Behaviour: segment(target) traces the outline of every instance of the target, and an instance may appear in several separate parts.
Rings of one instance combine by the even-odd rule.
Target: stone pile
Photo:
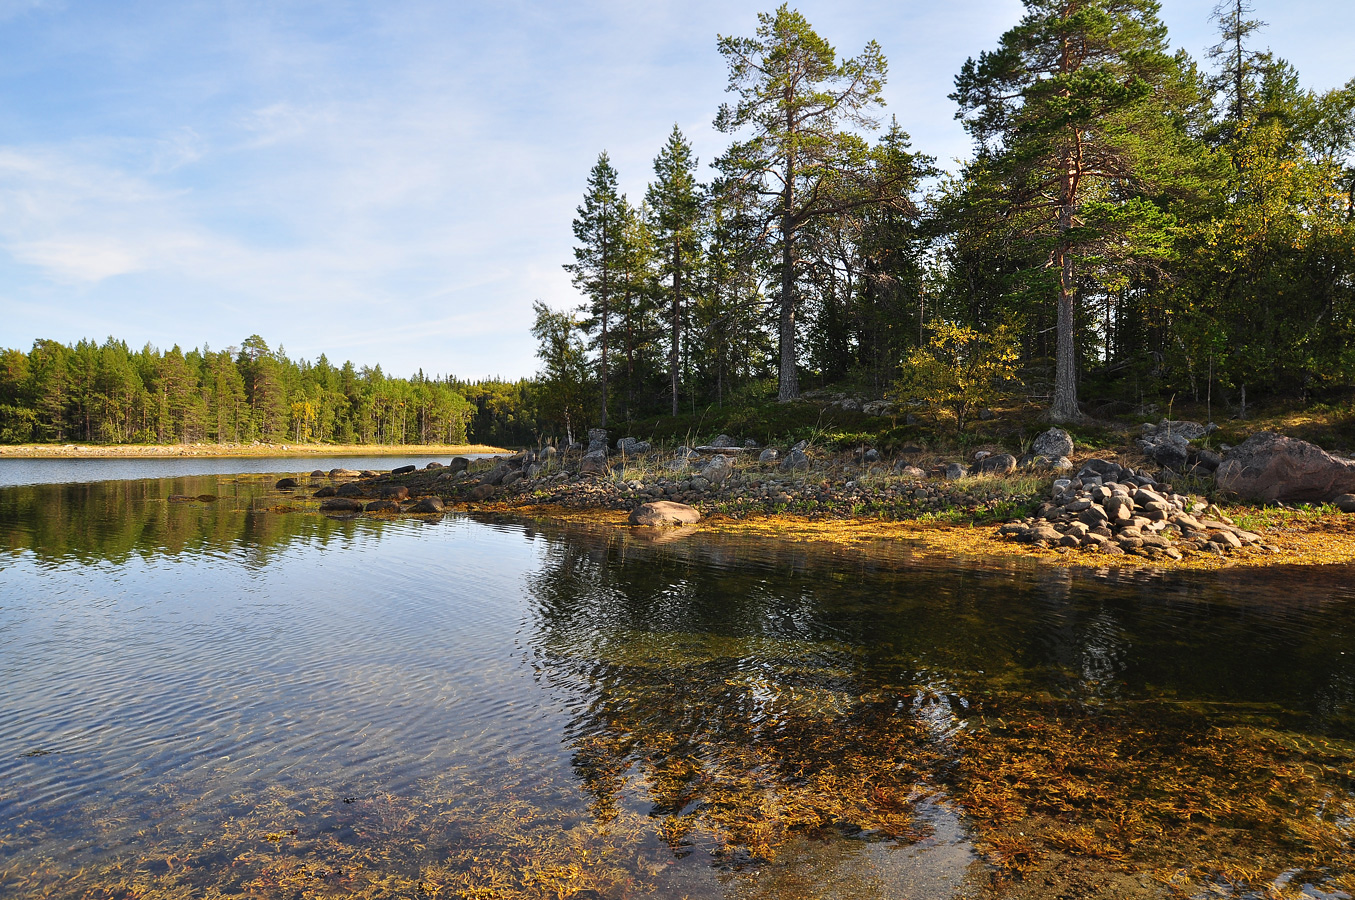
[[[1262,547],[1276,553],[1276,548],[1266,545],[1260,535],[1238,528],[1214,506],[1173,492],[1170,484],[1159,483],[1150,476],[1107,460],[1093,459],[1086,462],[1075,478],[1054,480],[1051,500],[1042,504],[1035,516],[1004,525],[997,532],[1003,537],[1043,547],[1085,549],[1112,555],[1134,554],[1151,559],[1180,559],[1187,553],[1230,554],[1249,547]]]

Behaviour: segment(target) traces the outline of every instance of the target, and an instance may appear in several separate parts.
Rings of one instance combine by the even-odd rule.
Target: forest
[[[575,259],[566,266],[584,302],[574,310],[536,305],[539,413],[547,428],[576,435],[582,425],[632,420],[717,404],[796,399],[804,386],[844,385],[875,397],[941,397],[976,370],[1002,383],[977,386],[1039,402],[1056,423],[1110,414],[1169,397],[1192,398],[1246,418],[1249,398],[1310,398],[1347,391],[1355,374],[1355,166],[1355,80],[1325,91],[1306,90],[1294,66],[1257,45],[1263,26],[1246,0],[1223,0],[1213,12],[1218,41],[1201,62],[1171,47],[1154,0],[1026,0],[1022,21],[958,71],[952,101],[973,142],[972,156],[955,172],[941,172],[896,120],[881,118],[887,61],[875,41],[846,59],[787,5],[760,16],[755,37],[719,37],[730,97],[713,122],[731,140],[703,182],[689,142],[676,126],[653,160],[653,178],[641,199],[626,197],[607,152],[599,154],[574,221]]]
[[[1258,400],[1349,399],[1355,365],[1355,82],[1322,90],[1305,89],[1294,66],[1260,46],[1264,26],[1248,0],[1222,0],[1213,12],[1218,42],[1199,60],[1172,48],[1155,0],[1024,0],[1025,16],[992,47],[969,59],[954,78],[955,114],[972,138],[972,155],[954,171],[943,171],[882,108],[888,62],[876,41],[845,58],[788,5],[760,15],[754,36],[717,38],[728,72],[728,102],[715,110],[714,126],[730,143],[704,170],[677,125],[658,150],[644,196],[628,198],[607,152],[598,155],[573,222],[574,258],[564,264],[582,303],[566,310],[533,305],[539,372],[521,381],[391,378],[376,368],[292,360],[255,335],[228,351],[131,349],[116,339],[0,350],[0,442],[307,441],[386,444],[472,441],[504,445],[575,440],[587,427],[622,423],[635,429],[702,410],[793,401],[813,387],[953,408],[961,427],[972,400],[1008,397],[1040,406],[1055,423],[1129,414],[1149,403],[1190,399],[1241,419]]]
[[[281,346],[272,351],[262,337],[253,334],[237,348],[160,351],[148,345],[137,352],[112,336],[101,344],[85,339],[71,346],[40,338],[28,352],[0,348],[0,443],[52,442],[121,443],[216,443],[463,444],[473,439],[487,443],[525,444],[535,439],[531,382],[471,381],[427,378],[421,371],[411,378],[389,377],[377,366],[332,365],[323,354],[314,362],[290,360]]]

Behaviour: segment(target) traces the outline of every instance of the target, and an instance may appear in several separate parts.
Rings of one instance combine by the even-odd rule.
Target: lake
[[[302,495],[274,491],[272,476],[238,473],[0,486],[0,897],[898,898],[1017,897],[1262,896],[1263,889],[1339,899],[1355,885],[1355,595],[1349,567],[1163,574],[917,558],[898,542],[865,553],[809,543],[463,515],[397,520],[322,517]],[[331,466],[291,459],[281,471]],[[169,503],[172,494],[216,499]]]

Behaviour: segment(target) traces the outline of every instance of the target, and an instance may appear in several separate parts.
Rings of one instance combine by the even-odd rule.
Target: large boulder
[[[323,500],[320,506],[320,510],[326,512],[360,512],[363,508],[363,503],[357,499],[336,497]]]
[[[455,473],[465,471],[468,469],[470,463],[469,459],[463,456],[457,456],[450,460],[448,467],[451,473]]]
[[[413,473],[417,470],[417,466],[413,464],[409,464],[403,466],[397,467],[391,470],[391,475],[400,475]]]
[[[807,454],[801,449],[793,448],[782,460],[780,464],[782,469],[790,471],[799,469],[806,470],[810,467],[810,460]]]
[[[1262,501],[1290,501],[1327,502],[1344,493],[1355,492],[1355,462],[1334,457],[1313,444],[1271,432],[1261,432],[1229,450],[1215,473],[1219,487],[1247,499]]]
[[[654,526],[664,526],[693,524],[699,521],[701,517],[699,511],[688,505],[671,501],[655,501],[642,504],[630,513],[629,523],[633,525]]]
[[[375,495],[378,499],[394,501],[406,500],[409,496],[408,487],[395,485],[387,485],[379,488],[375,491]]]
[[[1035,438],[1030,448],[1030,454],[1037,457],[1043,456],[1053,459],[1069,456],[1073,453],[1074,445],[1071,435],[1065,430],[1055,427],[1048,430]]]
[[[607,452],[604,445],[602,449],[592,450],[584,455],[580,464],[580,473],[587,474],[605,474],[608,470]]]
[[[1162,436],[1169,434],[1184,438],[1188,442],[1195,441],[1209,432],[1209,427],[1201,423],[1187,420],[1168,420],[1164,419],[1157,424],[1154,434]]]
[[[718,454],[710,459],[702,469],[701,474],[711,482],[722,483],[727,480],[733,473],[732,459],[721,454]]]
[[[1005,475],[1010,474],[1016,470],[1017,464],[1016,458],[1010,454],[999,454],[986,457],[978,462],[974,469],[974,474],[993,475]]]
[[[411,512],[418,513],[441,513],[444,509],[444,503],[440,498],[431,496],[420,499],[418,503],[412,507]]]

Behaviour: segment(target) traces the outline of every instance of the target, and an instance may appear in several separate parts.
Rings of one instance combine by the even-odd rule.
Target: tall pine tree
[[[574,250],[575,262],[564,266],[572,275],[574,285],[587,299],[588,317],[584,327],[598,332],[600,407],[600,424],[605,428],[608,420],[610,328],[625,226],[624,199],[617,191],[618,176],[604,150],[590,173],[583,203],[578,207],[573,229],[577,243]]]

